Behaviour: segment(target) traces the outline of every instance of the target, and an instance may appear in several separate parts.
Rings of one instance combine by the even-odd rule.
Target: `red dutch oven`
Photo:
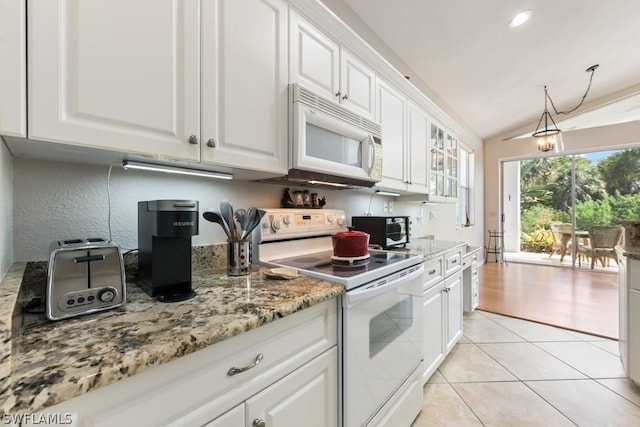
[[[333,255],[337,257],[362,257],[368,255],[369,234],[349,228],[349,231],[342,231],[331,234],[333,247]]]

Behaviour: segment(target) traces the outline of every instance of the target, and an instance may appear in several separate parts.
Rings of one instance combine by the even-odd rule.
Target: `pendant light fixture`
[[[544,86],[545,100],[544,110],[535,131],[532,135],[536,142],[537,150],[541,152],[548,152],[552,151],[557,153],[564,151],[564,143],[561,130],[558,128],[549,111],[547,101],[549,101],[556,115],[564,114],[568,114],[577,110],[583,103],[590,89],[594,72],[600,66],[597,64],[587,68],[586,71],[591,73],[589,83],[584,95],[578,105],[571,110],[562,112],[558,111],[549,95],[547,86]],[[544,121],[544,128],[541,127]]]

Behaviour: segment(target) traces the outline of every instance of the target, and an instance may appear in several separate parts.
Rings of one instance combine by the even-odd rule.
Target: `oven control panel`
[[[257,232],[259,241],[281,240],[302,237],[308,237],[318,235],[326,235],[338,231],[342,231],[347,229],[346,217],[345,212],[341,210],[321,209],[261,209],[266,212],[262,219],[261,226]]]

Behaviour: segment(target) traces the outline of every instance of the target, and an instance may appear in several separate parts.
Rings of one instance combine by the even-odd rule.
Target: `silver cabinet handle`
[[[348,99],[348,95],[346,93],[342,98],[343,100],[347,100]]]
[[[188,140],[189,143],[194,145],[198,144],[198,137],[195,135],[191,135]]]
[[[217,144],[216,140],[212,138],[207,141],[207,146],[212,148],[216,148]]]
[[[227,374],[228,376],[232,376],[246,371],[254,367],[260,363],[263,360],[264,356],[261,352],[256,357],[255,361],[251,364],[247,366],[241,368],[233,367],[228,370]]]
[[[336,97],[340,97],[341,95],[340,91],[336,92],[335,95]]]
[[[458,261],[459,260],[455,259],[451,261],[452,264],[456,264]]]
[[[252,425],[256,427],[264,427],[266,426],[266,422],[264,420],[257,418],[253,421]]]
[[[436,273],[436,269],[433,269],[429,271],[428,274],[431,275],[435,274]]]

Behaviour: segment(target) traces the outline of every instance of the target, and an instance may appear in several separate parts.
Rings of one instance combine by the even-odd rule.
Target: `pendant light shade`
[[[532,135],[536,143],[537,150],[541,152],[553,152],[558,153],[564,151],[564,143],[561,130],[558,128],[549,111],[547,105],[547,100],[551,105],[556,115],[563,114],[568,114],[577,110],[583,103],[589,91],[595,70],[600,66],[596,64],[586,69],[586,71],[591,73],[590,79],[587,89],[578,105],[569,111],[558,111],[555,106],[548,93],[547,86],[544,86],[544,91],[545,99],[544,110],[535,131]]]

